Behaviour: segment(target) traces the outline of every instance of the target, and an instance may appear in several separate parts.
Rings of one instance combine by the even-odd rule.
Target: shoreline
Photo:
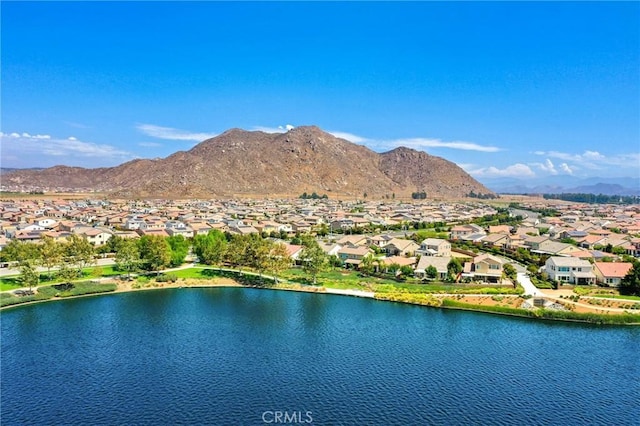
[[[537,320],[556,321],[600,325],[619,325],[640,326],[640,321],[627,323],[623,322],[603,323],[587,319],[590,313],[578,313],[584,315],[586,319],[574,318],[559,318],[528,315],[526,309],[522,309],[523,313],[509,312],[503,312],[492,310],[489,304],[485,310],[481,305],[457,306],[446,306],[441,302],[450,297],[462,295],[428,294],[441,303],[437,305],[432,305],[405,300],[393,300],[377,297],[375,292],[353,289],[336,289],[319,286],[306,286],[298,284],[279,283],[274,286],[260,286],[244,285],[232,279],[219,277],[213,280],[184,279],[174,282],[165,282],[133,288],[134,282],[113,280],[102,281],[106,284],[116,284],[117,288],[113,291],[101,292],[63,297],[54,297],[47,299],[37,300],[0,307],[0,311],[47,302],[88,297],[144,291],[170,289],[193,288],[250,288],[267,290],[290,291],[309,293],[315,293],[354,297],[366,298],[378,301],[451,310],[457,310],[514,317]],[[613,318],[627,314],[640,315],[630,312],[608,315],[593,312],[593,314]],[[477,294],[471,294],[464,297],[486,297],[491,295]]]

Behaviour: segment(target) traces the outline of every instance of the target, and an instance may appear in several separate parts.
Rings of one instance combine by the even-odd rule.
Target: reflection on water
[[[2,313],[0,405],[2,424],[262,424],[261,413],[267,410],[312,411],[315,424],[633,424],[640,415],[637,400],[640,390],[640,328],[614,328],[531,321],[464,312],[447,311],[348,297],[239,288],[192,288],[138,292],[20,307]]]

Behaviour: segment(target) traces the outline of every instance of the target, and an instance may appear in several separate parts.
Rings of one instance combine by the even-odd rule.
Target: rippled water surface
[[[465,312],[447,311],[346,297],[238,288],[212,288],[151,291],[87,298],[22,307],[1,313],[1,425],[28,424],[150,424],[275,424],[277,411],[288,413],[279,418],[319,424],[403,425],[508,424],[640,424],[640,328],[615,328],[532,321]]]

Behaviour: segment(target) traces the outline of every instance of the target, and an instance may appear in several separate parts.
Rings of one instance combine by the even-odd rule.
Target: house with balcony
[[[462,277],[471,279],[473,280],[494,283],[498,283],[502,280],[504,260],[490,254],[482,254],[475,257],[469,262],[464,263]]]
[[[416,255],[428,256],[449,257],[451,254],[451,244],[447,240],[434,238],[428,238],[422,241],[419,248],[415,250]]]
[[[596,277],[593,271],[593,267],[589,261],[573,257],[550,256],[546,261],[544,269],[550,279],[561,284],[586,285],[593,285],[596,281]]]

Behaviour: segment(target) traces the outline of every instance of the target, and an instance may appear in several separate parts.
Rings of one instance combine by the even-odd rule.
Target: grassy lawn
[[[216,272],[216,268],[189,268],[187,269],[172,271],[167,273],[175,276],[179,278],[187,279],[209,279],[215,276],[220,276]]]
[[[489,285],[475,286],[456,284],[456,285],[439,282],[423,283],[412,278],[405,281],[398,281],[394,279],[364,276],[357,272],[353,271],[336,270],[323,272],[317,275],[317,284],[328,288],[369,290],[380,293],[388,293],[397,292],[418,294],[419,293],[456,293],[507,294],[517,293],[517,290],[509,286],[493,286]],[[312,284],[311,279],[302,269],[288,269],[282,276],[288,280],[302,284]]]
[[[69,284],[50,285],[39,287],[37,294],[26,296],[18,296],[8,293],[4,293],[0,294],[0,307],[19,304],[28,302],[51,299],[55,297],[65,297],[110,292],[116,291],[117,286],[114,284],[105,284],[94,282],[77,282],[79,283]]]
[[[122,274],[120,271],[116,271],[113,265],[108,265],[104,266],[83,268],[82,277],[80,277],[74,281],[114,276]],[[11,276],[0,279],[0,291],[6,291],[22,287],[22,285],[19,281],[17,276]],[[40,273],[40,285],[54,284],[62,282],[56,277],[56,271],[52,271],[52,278],[50,281],[48,272],[44,272]],[[96,274],[96,272],[101,272],[100,274]]]

